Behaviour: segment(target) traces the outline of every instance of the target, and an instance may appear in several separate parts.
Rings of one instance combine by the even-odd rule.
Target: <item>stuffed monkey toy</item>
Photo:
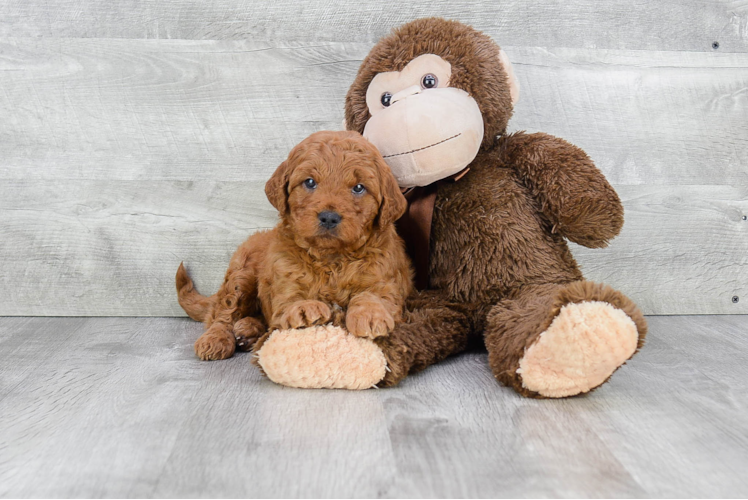
[[[345,100],[346,128],[363,133],[380,150],[410,202],[408,212],[397,224],[416,267],[418,291],[409,301],[406,320],[386,336],[374,340],[356,339],[329,326],[320,336],[310,329],[266,334],[255,346],[256,361],[273,381],[298,387],[336,387],[359,388],[396,385],[406,376],[465,349],[471,337],[483,337],[490,367],[496,379],[527,397],[566,397],[589,392],[602,384],[642,346],[648,326],[633,301],[607,285],[585,281],[565,240],[593,248],[605,247],[623,226],[623,209],[617,194],[583,151],[561,139],[543,133],[505,132],[520,91],[507,56],[489,37],[459,22],[430,17],[406,24],[378,42],[364,60]]]

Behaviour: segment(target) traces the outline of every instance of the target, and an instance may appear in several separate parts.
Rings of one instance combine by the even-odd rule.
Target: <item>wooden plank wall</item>
[[[102,0],[8,0],[0,4],[0,315],[183,315],[175,300],[172,277],[179,262],[185,260],[201,290],[210,294],[218,287],[231,252],[251,231],[274,225],[277,216],[263,195],[263,184],[293,145],[315,130],[341,128],[344,96],[364,56],[376,40],[401,23],[430,14],[459,19],[487,32],[507,50],[522,86],[522,95],[509,129],[554,133],[584,148],[618,190],[625,204],[627,221],[622,234],[606,250],[573,249],[588,278],[611,283],[628,294],[649,314],[748,314],[748,154],[748,0],[601,1],[597,0],[496,1],[416,0],[410,2],[341,0],[336,2],[171,0],[158,2],[109,2]]]

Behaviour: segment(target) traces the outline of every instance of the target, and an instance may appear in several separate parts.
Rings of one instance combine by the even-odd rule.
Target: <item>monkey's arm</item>
[[[554,226],[554,230],[573,242],[592,248],[606,247],[609,240],[618,234],[623,224],[623,207],[617,194],[583,150],[561,139],[543,133],[527,134],[520,132],[501,139],[503,157],[507,165],[515,169],[522,181],[540,203],[542,212]]]

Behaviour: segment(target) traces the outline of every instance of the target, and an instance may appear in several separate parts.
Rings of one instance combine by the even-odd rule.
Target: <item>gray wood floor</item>
[[[206,496],[457,497],[731,497],[748,495],[748,316],[650,316],[651,333],[646,348],[602,389],[585,397],[556,401],[525,400],[493,381],[482,351],[460,355],[408,379],[398,388],[360,392],[295,390],[274,385],[259,374],[245,353],[225,362],[199,362],[191,351],[202,326],[181,318],[0,318],[0,497],[202,497]]]

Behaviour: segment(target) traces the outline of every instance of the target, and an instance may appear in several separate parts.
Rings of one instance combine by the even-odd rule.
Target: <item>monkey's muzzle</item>
[[[461,171],[476,157],[483,138],[483,118],[477,103],[468,93],[460,89],[450,88],[428,89],[399,100],[387,108],[379,111],[370,118],[366,125],[363,135],[379,149],[401,187],[425,186]]]

